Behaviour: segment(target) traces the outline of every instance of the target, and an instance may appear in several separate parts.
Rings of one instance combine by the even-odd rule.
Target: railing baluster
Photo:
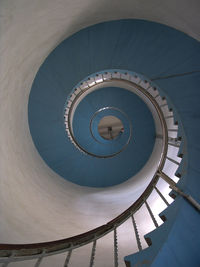
[[[44,249],[38,259],[34,266],[35,267],[39,267],[44,257],[46,252],[45,249]]]
[[[155,185],[154,187],[156,191],[164,202],[165,202],[166,205],[169,206],[169,204],[165,197],[163,195]]]
[[[1,267],[7,267],[9,264],[10,263],[12,262],[12,258],[13,258],[15,254],[14,250],[6,261],[7,262],[3,263]]]
[[[179,145],[174,143],[170,143],[169,141],[168,145],[169,145],[179,148],[181,146]]]
[[[176,183],[168,176],[166,174],[159,170],[158,173],[159,176],[164,180],[171,186],[176,187]]]
[[[179,165],[181,164],[177,161],[171,158],[167,157],[165,158],[172,162],[178,165]]]
[[[38,258],[37,262],[35,263],[35,267],[41,266],[40,265],[40,264],[42,261],[43,257],[39,257],[41,258]]]
[[[180,189],[179,189],[174,181],[168,176],[160,170],[158,171],[158,175],[170,185],[170,188],[186,199],[192,206],[199,211],[200,211],[200,203],[197,202],[192,196],[185,193]]]
[[[151,210],[149,205],[148,204],[146,200],[144,202],[150,215],[153,222],[156,228],[158,228],[158,224]]]
[[[96,240],[94,240],[93,243],[91,255],[90,261],[90,265],[88,266],[93,267],[94,266],[94,262],[96,249]]]
[[[161,103],[160,108],[163,107],[167,106],[169,104],[165,103],[163,104],[162,105]]]
[[[117,267],[118,267],[118,248],[117,235],[117,231],[115,227],[114,229],[114,266]]]
[[[64,266],[64,267],[68,267],[69,262],[71,257],[72,251],[72,249],[68,251],[68,254],[65,261]]]
[[[172,115],[167,115],[169,116],[165,116],[165,119],[174,118],[174,116]]]
[[[178,132],[178,129],[168,129],[168,131],[174,132]]]
[[[136,238],[137,244],[139,251],[143,250],[142,249],[142,247],[140,239],[139,234],[136,223],[134,216],[133,215],[131,216],[133,225]]]

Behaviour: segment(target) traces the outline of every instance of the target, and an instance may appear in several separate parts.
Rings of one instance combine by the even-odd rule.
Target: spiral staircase
[[[1,114],[2,118],[1,167],[1,200],[0,205],[1,215],[0,266],[126,266],[189,266],[200,266],[199,249],[200,245],[199,216],[200,209],[198,152],[199,148],[199,100],[200,48],[198,39],[198,4],[184,1],[181,14],[188,23],[184,24],[179,20],[172,2],[155,8],[156,1],[150,1],[146,6],[140,2],[117,4],[121,9],[114,14],[110,1],[102,10],[103,4],[88,2],[90,13],[85,3],[59,1],[58,3],[46,2],[43,7],[39,2],[32,3],[25,1],[9,1],[0,3],[2,7],[1,62],[2,67]],[[98,132],[98,123],[104,116],[115,116],[122,121],[123,129],[114,140],[103,140]],[[130,13],[134,6],[139,11],[137,15]],[[109,21],[89,27],[85,27],[102,21]],[[187,35],[172,28],[180,29],[194,38]],[[184,11],[186,6],[192,13]],[[142,18],[147,20],[129,19]],[[74,22],[76,16],[79,20]],[[81,24],[83,29],[79,31]]]

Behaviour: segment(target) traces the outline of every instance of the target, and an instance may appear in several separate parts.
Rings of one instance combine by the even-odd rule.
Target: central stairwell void
[[[192,92],[197,91],[199,75],[192,72],[200,68],[200,47],[198,43],[181,32],[160,24],[139,20],[119,20],[95,25],[82,30],[68,38],[52,51],[40,68],[33,83],[29,98],[28,112],[30,132],[36,148],[47,165],[68,182],[89,188],[91,196],[107,199],[102,206],[116,201],[116,205],[112,206],[117,215],[101,224],[80,234],[49,242],[20,244],[0,244],[0,263],[4,266],[52,266],[51,258],[57,254],[61,258],[56,262],[64,266],[78,267],[75,252],[82,248],[82,266],[156,266],[200,266],[200,261],[197,249],[200,244],[200,239],[196,237],[194,242],[191,232],[185,226],[196,226],[200,220],[199,191],[194,189],[194,181],[191,177],[191,137],[188,129],[190,122],[186,113],[191,110],[187,103],[187,98],[183,98],[189,87]],[[88,216],[88,227],[91,228],[90,220]],[[173,253],[171,247],[172,243],[175,247]],[[81,188],[76,194],[81,194]],[[186,214],[191,214],[188,219]],[[167,252],[171,255],[168,259]]]

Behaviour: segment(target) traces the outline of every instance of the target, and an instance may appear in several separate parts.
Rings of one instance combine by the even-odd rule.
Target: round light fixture
[[[118,118],[114,116],[104,116],[100,121],[98,125],[98,131],[101,137],[107,140],[112,140],[118,137],[120,137],[124,131],[124,129],[122,121]]]

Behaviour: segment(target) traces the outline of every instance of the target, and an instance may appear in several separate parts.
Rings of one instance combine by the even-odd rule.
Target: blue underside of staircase
[[[152,241],[152,245],[147,249],[139,253],[125,257],[125,259],[130,265],[128,266],[149,266],[158,267],[162,266],[169,267],[173,266],[180,267],[185,266],[200,267],[200,256],[199,252],[200,244],[200,213],[184,199],[182,197],[178,197],[172,205],[162,212],[165,216],[167,220],[162,226],[147,235]],[[182,174],[183,170],[183,162],[187,160],[187,173],[183,173],[178,185],[182,190],[194,197],[194,199],[200,203],[200,195],[199,191],[200,185],[200,176],[199,161],[200,143],[199,139],[200,133],[200,125],[199,121],[200,117],[200,108],[199,104],[200,94],[199,86],[200,82],[200,74],[197,72],[183,76],[168,78],[155,81],[165,92],[171,100],[172,100],[184,127],[184,133],[179,132],[180,136],[186,135],[187,141],[187,149],[185,157],[180,166],[177,172]],[[181,152],[183,152],[183,148],[181,146]]]
[[[187,140],[187,149],[188,167],[187,174],[180,181],[181,188],[200,202],[200,166],[199,162],[200,144],[200,45],[197,41],[182,33],[166,26],[155,23],[139,20],[122,20],[118,21],[108,22],[87,28],[74,35],[59,46],[59,53],[54,50],[42,66],[37,75],[30,95],[29,110],[29,117],[30,129],[33,137],[34,128],[41,127],[37,122],[37,114],[33,116],[31,101],[38,104],[38,114],[43,113],[45,108],[54,110],[57,102],[64,102],[57,114],[42,123],[48,123],[54,120],[58,127],[62,127],[62,123],[59,119],[58,113],[62,115],[66,92],[66,83],[70,91],[80,80],[92,73],[106,69],[122,69],[134,71],[154,80],[169,98],[176,108],[177,113],[181,119]],[[200,267],[200,255],[199,251],[200,245],[200,214],[184,200],[178,197],[174,204],[166,210],[167,221],[162,227],[163,231],[157,229],[152,235],[153,246],[137,255],[128,257],[130,264],[136,264],[135,259],[150,257],[150,261],[140,266],[151,266],[158,267],[163,266]],[[47,102],[43,108],[44,99],[48,99],[48,93],[51,86],[55,96],[54,102]],[[63,159],[57,157],[57,162],[53,161],[56,167],[62,164]],[[33,138],[37,148],[41,145],[39,138]],[[34,94],[34,90],[41,91],[41,99]],[[76,155],[72,153],[71,158],[76,162]],[[76,168],[76,163],[69,166],[73,169]],[[47,152],[52,147],[43,147]],[[71,151],[76,150],[72,144]],[[61,90],[57,90],[58,83]],[[150,249],[153,254],[149,256]],[[58,149],[52,144],[53,149]],[[67,75],[69,69],[71,74]],[[84,169],[82,169],[84,177]]]

